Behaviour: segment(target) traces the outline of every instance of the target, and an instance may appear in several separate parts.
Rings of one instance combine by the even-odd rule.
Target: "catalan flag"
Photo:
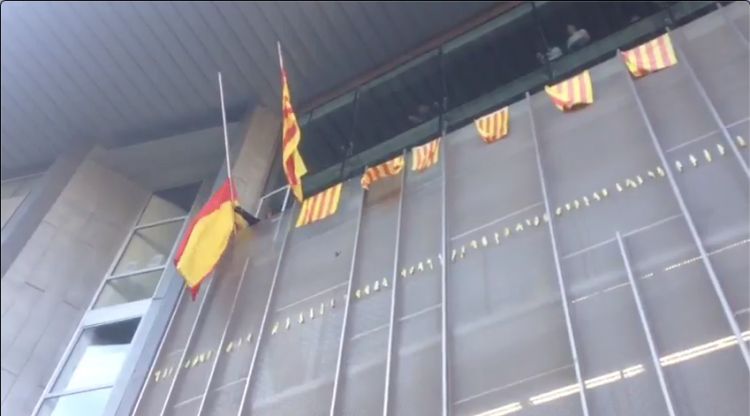
[[[400,173],[404,166],[404,156],[402,155],[393,159],[370,168],[366,170],[361,179],[361,187],[369,191],[369,186],[373,183],[381,179]]]
[[[622,56],[629,71],[633,77],[638,78],[646,75],[672,66],[677,64],[677,59],[668,33],[665,34],[630,50],[622,52]]]
[[[304,200],[295,226],[298,228],[323,219],[335,214],[339,205],[342,188],[342,184],[340,183]]]
[[[234,231],[255,224],[258,220],[244,212],[238,205],[236,200],[232,200],[232,195],[237,194],[228,178],[207,202],[192,221],[174,257],[174,263],[178,271],[182,275],[194,299],[197,294],[201,282],[212,272],[224,253]]]
[[[440,137],[425,144],[412,149],[412,164],[411,171],[422,171],[430,167],[438,162],[439,158],[440,142]]]
[[[589,71],[587,70],[575,76],[552,86],[545,86],[545,90],[556,107],[562,111],[570,111],[593,103],[593,89]]]
[[[307,172],[306,166],[300,152],[299,147],[301,140],[301,132],[292,106],[286,71],[284,69],[280,46],[278,48],[281,71],[282,87],[282,114],[283,118],[282,137],[282,153],[283,168],[292,191],[298,201],[303,201],[302,178]]]
[[[509,120],[509,114],[508,107],[504,107],[504,108],[475,120],[475,125],[478,133],[484,142],[489,144],[503,138],[508,134]]]

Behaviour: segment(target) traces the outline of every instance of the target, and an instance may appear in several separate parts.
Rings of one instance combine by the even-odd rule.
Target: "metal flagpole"
[[[549,219],[548,223],[548,227],[558,283],[571,352],[572,356],[583,414],[584,416],[588,416],[589,414],[582,375],[572,323],[558,250],[553,222],[555,217],[551,210],[546,187],[546,183],[537,136],[530,93],[526,92],[526,99],[528,107],[532,138],[536,155],[536,161],[543,199],[544,199],[545,211]]]
[[[221,337],[216,348],[216,352],[208,378],[203,393],[196,415],[200,416],[203,412],[208,393],[209,394],[211,385],[223,348],[235,310],[245,278],[247,269],[249,264],[250,258],[248,257],[245,261],[234,297],[230,309]]]
[[[639,315],[650,351],[652,362],[654,366],[665,403],[669,416],[675,416],[675,413],[671,397],[659,359],[659,353],[654,341],[640,294],[637,285],[636,279],[633,274],[630,261],[621,235],[617,231],[616,237],[622,259],[626,269],[626,273],[630,284]]]
[[[404,190],[406,182],[406,175],[408,168],[408,164],[406,160],[406,148],[401,154],[404,159],[404,167],[402,171],[401,186],[399,194],[399,200],[397,218],[393,267],[392,280],[392,287],[389,324],[389,331],[387,347],[385,382],[383,402],[383,416],[387,416],[389,409],[389,399],[392,361],[394,337],[394,326],[396,322],[396,305],[397,299],[399,255],[400,245],[401,223],[403,207]]]
[[[231,165],[229,153],[229,145],[227,127],[226,114],[224,96],[222,78],[221,72],[218,72],[218,78],[220,94],[223,127],[223,131],[225,151],[227,172],[227,176],[230,182],[230,197],[232,201],[235,201],[234,189],[234,185],[232,181],[231,169]]]
[[[628,85],[644,123],[653,146],[667,174],[666,176],[691,235],[699,253],[721,307],[723,313],[731,329],[747,367],[750,368],[750,353],[746,344],[743,340],[739,327],[723,290],[714,269],[712,262],[708,256],[702,241],[678,186],[672,169],[665,155],[654,130],[650,119],[644,107],[629,71],[623,66],[624,75],[626,76]]]
[[[712,117],[717,124],[727,144],[743,169],[746,176],[750,178],[750,170],[745,160],[741,154],[724,123],[702,84],[698,78],[687,57],[678,44],[676,37],[673,46],[679,60],[687,71],[690,78],[707,107]],[[667,30],[671,34],[675,33]]]
[[[354,237],[354,243],[347,287],[347,295],[344,310],[342,329],[340,336],[338,353],[335,372],[333,389],[329,414],[335,416],[340,377],[345,345],[350,306],[353,295],[353,283],[355,272],[356,261],[359,243],[359,239],[365,202],[367,191],[362,187],[362,193],[357,224]]]

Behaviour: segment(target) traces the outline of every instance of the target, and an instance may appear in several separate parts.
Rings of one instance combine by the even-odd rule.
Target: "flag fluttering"
[[[361,179],[361,187],[369,191],[369,186],[373,183],[381,179],[400,173],[404,166],[404,156],[402,155],[373,167],[371,167],[366,170]]]
[[[504,107],[504,108],[475,120],[475,126],[479,135],[485,143],[492,143],[503,138],[508,134],[509,120],[509,112],[508,107]]]
[[[292,191],[298,201],[303,202],[302,177],[307,173],[307,169],[299,149],[301,138],[301,131],[292,106],[290,93],[287,76],[283,63],[280,46],[278,47],[279,58],[281,71],[282,89],[282,156],[283,168]]]
[[[425,144],[412,149],[412,162],[411,171],[422,171],[432,166],[439,161],[440,137]]]
[[[589,71],[587,70],[573,77],[552,86],[545,86],[545,90],[556,107],[562,111],[571,111],[593,103],[594,102],[592,82]]]
[[[232,199],[232,195],[236,195],[231,181],[227,179],[224,183],[210,198],[191,222],[182,240],[174,257],[174,263],[177,269],[184,279],[194,299],[201,283],[214,269],[222,257],[235,230],[244,228],[257,222],[257,219],[242,210],[237,201]]]
[[[340,200],[342,188],[342,184],[340,183],[304,200],[296,224],[297,228],[301,227],[326,218],[336,213]]]
[[[633,77],[639,78],[651,73],[670,67],[677,64],[677,59],[668,33],[665,34],[632,49],[622,52],[622,57],[629,71]]]

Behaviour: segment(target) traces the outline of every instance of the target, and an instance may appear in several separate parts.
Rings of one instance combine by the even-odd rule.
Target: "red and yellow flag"
[[[283,118],[282,137],[282,154],[283,168],[292,191],[299,202],[303,201],[302,178],[307,172],[306,166],[300,152],[299,147],[301,140],[301,132],[292,106],[286,71],[283,66],[280,49],[279,54],[281,68],[282,90],[282,114]]]
[[[665,34],[630,50],[622,52],[623,59],[629,71],[633,77],[638,78],[646,75],[672,66],[677,64],[677,59],[668,33]]]
[[[342,184],[340,183],[304,200],[295,226],[298,228],[326,218],[336,213],[340,200],[342,188]]]
[[[425,144],[412,149],[412,162],[411,171],[422,171],[432,166],[438,162],[439,158],[440,142],[440,137]]]
[[[230,189],[231,183],[228,178],[207,202],[191,222],[184,236],[174,257],[174,264],[185,280],[195,300],[201,282],[212,272],[224,253],[235,229],[247,227],[248,222],[234,210],[238,203],[230,198],[234,189]]]
[[[404,166],[404,156],[402,155],[393,159],[370,168],[366,170],[361,179],[361,187],[369,191],[369,186],[373,183],[381,179],[400,173]]]
[[[589,71],[587,70],[575,76],[552,86],[545,86],[545,90],[556,107],[562,111],[571,111],[593,103],[594,101],[592,84]]]
[[[504,107],[504,108],[475,120],[475,125],[478,133],[484,142],[489,144],[503,138],[508,134],[509,120],[509,114],[508,107]]]

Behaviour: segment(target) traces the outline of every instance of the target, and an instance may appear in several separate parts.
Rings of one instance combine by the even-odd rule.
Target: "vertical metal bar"
[[[449,404],[450,400],[449,389],[448,358],[447,319],[447,274],[448,262],[446,261],[447,245],[447,220],[446,185],[447,153],[446,152],[447,146],[446,142],[447,124],[445,118],[445,114],[447,111],[447,85],[445,76],[443,47],[439,51],[439,61],[443,96],[442,103],[442,111],[439,119],[441,132],[440,132],[442,152],[441,189],[441,255],[444,260],[441,269],[441,371],[442,381],[441,386],[442,408],[442,415],[447,416],[449,413]]]
[[[387,346],[385,381],[384,395],[383,400],[383,416],[387,416],[389,411],[390,387],[394,337],[394,327],[396,323],[396,312],[397,290],[399,281],[398,277],[401,225],[403,206],[404,191],[408,166],[406,162],[406,149],[402,154],[405,160],[405,165],[402,173],[401,184],[401,188],[399,192],[399,200],[397,218],[395,243],[393,267],[392,278],[392,286],[389,325],[389,332]]]
[[[725,21],[727,25],[731,26],[733,30],[737,35],[740,39],[740,40],[744,42],[745,46],[748,46],[749,41],[744,32],[738,28],[732,19],[728,16],[726,12],[727,8],[722,6],[720,2],[716,2],[717,8]]]
[[[265,329],[274,297],[277,280],[281,265],[285,252],[288,239],[294,224],[294,218],[293,214],[296,210],[292,209],[289,213],[289,223],[280,248],[279,254],[273,275],[266,304],[258,333],[257,341],[255,346],[246,378],[237,414],[238,416],[242,415],[246,401],[260,348],[262,342],[264,338]]]
[[[132,415],[136,415],[139,408],[147,387],[162,351],[176,315],[182,304],[183,298],[186,292],[186,288],[183,282],[180,289],[182,291],[178,297],[177,303],[173,309],[165,330],[162,335],[162,338],[155,354],[148,372],[133,409]]]
[[[726,142],[743,169],[747,177],[750,178],[750,170],[745,160],[742,156],[714,105],[702,84],[698,78],[687,57],[683,52],[676,40],[673,45],[678,58],[682,65],[687,71],[699,94],[705,103],[711,115],[717,124]]]
[[[750,355],[746,344],[743,340],[737,323],[716,275],[711,261],[708,257],[705,248],[697,230],[674,177],[673,171],[665,156],[662,148],[653,129],[650,119],[646,112],[636,88],[634,82],[625,66],[623,66],[623,73],[627,80],[631,92],[635,100],[644,123],[648,131],[650,138],[662,165],[667,173],[667,178],[680,208],[682,214],[687,224],[693,239],[699,251],[700,256],[708,273],[711,283],[718,298],[723,312],[730,326],[738,344],[747,367],[750,369]]]
[[[354,243],[347,288],[347,295],[345,303],[342,328],[339,342],[339,346],[330,408],[329,416],[335,416],[340,377],[344,351],[348,322],[350,304],[353,296],[353,282],[355,271],[356,259],[359,243],[359,238],[361,227],[366,194],[366,190],[362,187],[362,193],[358,218],[354,239]]]
[[[625,266],[627,275],[643,328],[649,348],[653,366],[656,372],[661,390],[668,412],[669,416],[675,416],[674,408],[671,397],[659,359],[659,353],[655,344],[638,288],[637,283],[632,271],[628,254],[622,238],[618,231],[616,237],[623,262]]]
[[[197,328],[202,315],[203,310],[212,288],[215,276],[212,276],[207,285],[203,294],[203,298],[201,299],[197,313],[192,325],[177,367],[174,375],[171,380],[169,388],[160,412],[160,416],[163,416],[166,412],[169,406],[169,402],[178,378],[181,372],[185,359],[190,348],[192,339]]]
[[[229,328],[233,318],[240,292],[243,286],[248,265],[249,265],[250,258],[248,257],[244,264],[238,284],[223,331],[217,346],[215,355],[202,396],[197,413],[198,416],[202,414],[208,394],[209,394],[211,385],[223,348]]]
[[[582,375],[579,360],[568,302],[555,235],[554,224],[555,218],[554,214],[551,210],[546,185],[544,173],[533,113],[533,109],[529,92],[526,92],[526,99],[528,107],[532,138],[534,143],[538,173],[545,206],[545,211],[549,219],[548,223],[548,227],[553,254],[557,278],[563,309],[568,336],[578,387],[580,399],[584,416],[588,416],[589,414]]]

